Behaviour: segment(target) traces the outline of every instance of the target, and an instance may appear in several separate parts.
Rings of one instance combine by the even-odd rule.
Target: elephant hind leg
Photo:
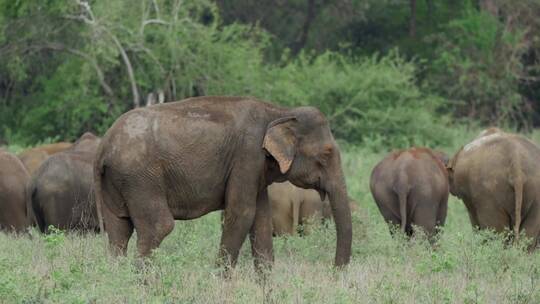
[[[102,214],[104,222],[106,232],[108,236],[110,249],[114,255],[126,255],[129,240],[132,234],[134,229],[133,224],[129,218],[124,218],[118,217],[110,211],[110,210],[105,204],[102,208]]]
[[[533,241],[529,247],[529,251],[536,249],[540,242],[540,207],[537,203],[528,210],[527,214],[523,218],[521,227],[527,237]]]
[[[438,219],[440,208],[439,199],[430,195],[424,193],[420,191],[411,191],[410,199],[414,206],[411,216],[411,223],[423,229],[430,241],[433,240],[436,231],[436,227]]]
[[[154,249],[158,247],[166,236],[170,234],[174,228],[175,223],[174,218],[169,209],[165,195],[161,193],[157,193],[147,188],[141,188],[136,195],[127,200],[130,202],[130,214],[137,233],[137,245],[139,256],[146,257],[150,255]]]

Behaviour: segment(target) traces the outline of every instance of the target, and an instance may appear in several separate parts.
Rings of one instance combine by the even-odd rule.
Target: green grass
[[[329,228],[320,227],[307,237],[274,238],[275,264],[267,282],[259,282],[253,268],[248,242],[244,245],[237,268],[233,271],[231,280],[223,279],[214,265],[220,236],[219,213],[214,213],[193,221],[178,221],[174,231],[166,238],[149,263],[141,269],[136,266],[134,239],[130,242],[129,256],[125,258],[113,258],[107,253],[105,236],[66,234],[60,231],[46,237],[32,230],[31,237],[0,234],[0,303],[540,303],[540,252],[528,253],[520,246],[505,246],[501,237],[488,232],[473,232],[463,203],[455,198],[450,198],[447,222],[436,249],[431,248],[421,235],[408,242],[400,237],[392,238],[370,195],[368,184],[371,169],[383,155],[358,148],[349,148],[343,156],[350,194],[360,203],[361,211],[353,215],[354,236],[352,262],[345,271],[335,271],[332,267],[335,248],[335,232],[333,226]]]

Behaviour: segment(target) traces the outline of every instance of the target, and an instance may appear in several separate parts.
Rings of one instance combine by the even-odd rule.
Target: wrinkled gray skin
[[[96,151],[100,142],[99,138],[92,134],[87,132],[76,141],[72,147],[62,152],[50,156],[33,175],[27,189],[27,206],[30,210],[29,213],[41,231],[48,234],[50,225],[65,230],[90,231],[99,231],[99,227],[93,189],[93,164]]]
[[[95,167],[96,193],[111,247],[116,253],[125,254],[133,229],[137,229],[137,246],[140,256],[148,256],[174,228],[174,220],[194,219],[216,210],[226,210],[219,253],[219,263],[234,266],[245,238],[249,234],[256,268],[273,262],[271,213],[266,187],[273,182],[289,180],[299,187],[317,189],[322,196],[329,194],[337,230],[336,266],[346,265],[350,260],[352,236],[351,215],[347,200],[347,192],[341,165],[339,150],[331,133],[328,122],[320,111],[312,107],[286,108],[249,98],[237,97],[200,97],[133,110],[121,116],[107,132],[100,146]]]
[[[296,186],[289,182],[284,182],[280,183],[274,183],[268,186],[268,196],[272,211],[273,232],[274,236],[295,235],[300,225],[302,228],[302,234],[307,234],[311,231],[311,224],[322,223],[332,218],[331,207],[328,198],[321,200],[320,196],[315,190],[309,189],[303,189]],[[349,203],[351,211],[355,211],[358,207],[356,202],[349,198]]]
[[[489,228],[501,233],[507,229],[513,232],[515,237],[519,239],[519,232],[524,231],[526,236],[534,240],[531,249],[535,247],[540,235],[540,148],[528,139],[518,135],[503,132],[496,128],[491,128],[484,131],[474,140],[460,149],[450,161],[447,167],[450,183],[450,190],[452,194],[462,199],[467,208],[472,225],[481,229]]]
[[[444,153],[432,151],[426,148],[412,148],[391,153],[375,166],[372,172],[370,183],[371,193],[382,215],[387,223],[400,226],[402,232],[409,236],[413,235],[413,224],[422,228],[430,238],[436,234],[436,227],[444,225],[447,212],[447,204],[449,192],[448,180],[444,162],[448,160]]]
[[[14,155],[5,151],[0,151],[0,229],[4,231],[10,231],[23,232],[30,224],[26,214],[25,199],[25,187],[30,177],[26,169],[20,160]]]

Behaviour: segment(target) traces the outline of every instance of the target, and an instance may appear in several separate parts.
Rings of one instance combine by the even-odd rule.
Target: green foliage
[[[478,120],[483,123],[500,124],[508,122],[514,125],[524,123],[524,101],[519,91],[519,76],[524,74],[521,59],[527,49],[525,45],[519,42],[523,39],[523,33],[517,30],[512,31],[507,28],[495,17],[485,12],[481,12],[469,7],[462,18],[453,20],[448,23],[446,33],[442,35],[438,50],[439,56],[433,62],[430,80],[437,92],[448,98],[451,102],[447,103],[448,111],[452,112],[459,117],[466,117]]]
[[[440,145],[447,141],[449,136],[445,128],[448,122],[444,116],[435,114],[442,101],[435,96],[424,94],[416,83],[415,76],[416,69],[414,64],[406,61],[395,51],[386,56],[373,56],[368,58],[350,59],[337,53],[328,52],[319,56],[313,57],[303,55],[286,66],[274,68],[272,72],[271,86],[266,94],[269,99],[291,106],[312,105],[317,107],[326,114],[332,125],[334,134],[340,138],[353,143],[376,143],[374,147],[403,147],[411,145]]]
[[[540,97],[540,43],[539,0],[494,0],[497,11],[491,12],[472,0],[446,1],[417,1],[413,20],[410,1],[396,0],[343,1],[299,0],[281,2],[269,1],[174,0],[48,1],[0,1],[0,136],[12,143],[29,146],[48,138],[73,140],[87,130],[102,134],[121,113],[160,98],[167,102],[203,95],[249,95],[286,105],[314,105],[327,114],[337,137],[343,141],[363,144],[375,149],[413,145],[445,146],[452,133],[449,116],[469,124],[495,124],[521,128],[540,122],[536,100]]]

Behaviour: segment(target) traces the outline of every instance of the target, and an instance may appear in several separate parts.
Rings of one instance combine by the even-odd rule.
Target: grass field
[[[214,213],[193,221],[177,222],[176,228],[155,253],[151,261],[142,269],[136,267],[134,241],[130,242],[128,258],[113,258],[107,253],[105,236],[97,235],[76,235],[59,232],[44,236],[32,230],[31,237],[0,234],[0,303],[7,303],[540,303],[540,251],[530,254],[523,250],[524,245],[505,248],[502,238],[487,232],[473,232],[463,202],[451,196],[447,221],[436,249],[431,248],[420,234],[411,241],[391,237],[369,193],[369,175],[373,165],[384,155],[357,148],[347,148],[343,155],[350,195],[359,202],[361,211],[353,215],[353,253],[351,265],[345,271],[335,271],[332,266],[335,249],[335,232],[333,227],[317,229],[307,237],[274,238],[275,262],[274,269],[265,282],[257,281],[247,241],[242,250],[238,266],[234,271],[230,280],[224,280],[214,266],[220,236],[219,213]],[[455,146],[447,150],[454,153]],[[466,140],[469,135],[458,140]]]

